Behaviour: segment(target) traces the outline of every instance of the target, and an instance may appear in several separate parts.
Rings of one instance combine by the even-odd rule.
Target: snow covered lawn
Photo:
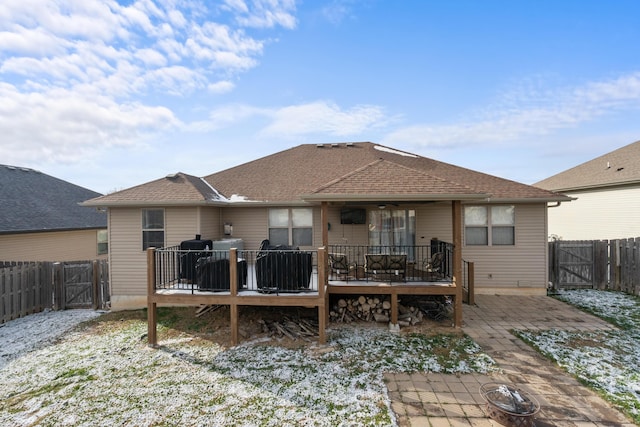
[[[620,408],[640,424],[640,299],[620,293],[592,290],[562,291],[558,298],[609,321],[620,328],[619,330],[588,333],[584,332],[580,333],[557,330],[539,331],[513,331],[516,335],[532,345],[542,353],[556,362],[563,368],[574,375],[581,381],[599,392],[609,401]]]
[[[383,372],[433,371],[438,372],[487,372],[496,368],[493,362],[470,338],[460,335],[395,334],[379,328],[346,327],[328,331],[328,346],[302,345],[291,348],[258,341],[231,348],[226,348],[188,332],[159,327],[160,348],[154,350],[146,345],[146,322],[140,319],[103,319],[65,334],[59,341],[43,340],[36,350],[26,349],[5,357],[5,364],[0,366],[0,425],[25,426],[169,425],[322,426],[387,426],[396,424],[383,381]],[[20,320],[21,335],[25,341],[29,336],[28,317]],[[14,322],[0,328],[0,340],[5,341]],[[43,318],[60,316],[54,312],[36,315],[39,324]],[[55,332],[64,331],[64,326],[55,325]]]

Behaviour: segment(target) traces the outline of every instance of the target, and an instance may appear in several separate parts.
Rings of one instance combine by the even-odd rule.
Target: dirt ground
[[[296,346],[317,342],[318,308],[290,307],[264,307],[242,306],[238,308],[240,341],[262,340],[266,342],[271,341],[280,345],[291,345]],[[180,330],[194,334],[223,346],[229,345],[231,341],[229,306],[212,307],[212,308],[197,317],[196,313],[203,307],[187,307],[167,309],[163,308],[159,309],[159,323],[176,330]],[[458,329],[454,328],[451,317],[447,317],[441,320],[434,320],[425,315],[421,322],[412,326],[401,326],[400,333],[418,333],[429,335],[444,333],[463,333]],[[302,336],[295,339],[274,331],[272,325],[275,321],[281,325],[287,321],[310,325],[315,333],[314,337],[306,337]],[[385,328],[389,327],[388,323],[364,322],[360,321],[348,323],[330,322],[326,325],[328,329],[346,328],[356,325],[360,327]],[[412,302],[409,298],[402,302],[406,306],[411,306]],[[330,304],[334,303],[333,299]]]
[[[259,340],[263,342],[292,347],[298,347],[317,342],[317,308],[291,307],[271,307],[239,306],[239,333],[241,342]],[[159,342],[179,333],[187,333],[226,347],[230,346],[230,311],[228,306],[214,306],[197,316],[198,311],[204,309],[204,306],[192,307],[158,307]],[[452,319],[434,320],[425,316],[423,321],[413,326],[402,326],[399,333],[421,333],[429,336],[443,333],[450,334],[463,333],[458,329],[452,327]],[[268,326],[275,322],[282,324],[287,321],[301,322],[312,325],[316,335],[312,337],[300,337],[293,339],[273,331]],[[121,322],[127,320],[146,320],[146,309],[137,311],[111,312],[100,318],[99,323]],[[381,328],[385,329],[389,327],[388,323],[382,323],[357,321],[348,323],[328,322],[327,329],[351,327]],[[405,305],[410,306],[411,301],[402,301]]]

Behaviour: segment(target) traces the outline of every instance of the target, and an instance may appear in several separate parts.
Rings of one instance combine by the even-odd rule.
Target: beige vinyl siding
[[[640,188],[622,188],[615,189],[566,193],[569,197],[577,197],[574,201],[563,203],[558,207],[549,208],[548,212],[549,220],[549,236],[566,240],[586,240],[627,238],[640,236],[640,223],[637,219],[640,208]]]
[[[429,245],[431,240],[435,238],[442,241],[448,242],[452,242],[453,238],[452,217],[452,206],[450,202],[445,203],[438,203],[423,205],[419,205],[415,206],[416,212],[416,245]]]
[[[107,255],[97,255],[97,229],[90,230],[56,231],[0,235],[0,261],[74,261],[100,259],[106,259]]]
[[[179,245],[181,241],[195,239],[196,234],[200,234],[198,207],[170,207],[165,209],[165,245],[170,246]],[[202,235],[202,238],[209,238],[209,236]]]
[[[545,290],[548,280],[547,251],[547,244],[545,224],[545,204],[517,204],[515,208],[515,246],[469,246],[463,245],[463,259],[474,262],[475,268],[475,284],[477,293],[482,293],[483,288],[494,290],[519,288],[528,289],[534,288]]]
[[[122,297],[131,295],[146,296],[146,252],[142,250],[142,216],[140,208],[110,208],[109,213],[110,268],[110,282],[112,296]]]
[[[328,210],[328,222],[332,225],[328,233],[328,240],[330,245],[368,245],[368,228],[367,224],[341,224],[340,213],[343,206],[330,206]],[[316,237],[315,238],[319,245],[321,245],[321,235],[320,214],[319,211],[315,218],[314,227]],[[367,209],[367,219],[368,217],[368,212],[371,207],[361,206]]]
[[[198,234],[201,234],[205,239],[217,240],[227,236],[223,236],[220,208],[216,207],[199,207],[199,230]]]
[[[227,238],[236,238],[243,239],[244,249],[249,250],[257,250],[260,244],[263,240],[268,238],[268,209],[264,207],[230,207],[222,210],[222,223],[231,223],[233,226],[233,236],[224,236]]]
[[[412,209],[416,210],[416,245],[429,245],[432,238],[452,242],[451,202],[422,205],[403,205],[397,209],[408,210]],[[369,240],[368,233],[368,224],[340,224],[340,213],[341,207],[330,207],[328,214],[331,229],[329,233],[329,244],[336,245],[368,245]],[[314,233],[316,241],[321,242],[320,212],[318,212],[314,226]],[[370,211],[379,209],[376,205],[362,206],[367,209],[367,222]]]

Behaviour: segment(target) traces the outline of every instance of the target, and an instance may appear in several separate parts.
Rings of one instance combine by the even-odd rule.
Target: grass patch
[[[311,425],[318,426],[353,425],[382,426],[396,425],[383,380],[383,373],[388,371],[485,372],[495,369],[495,365],[472,340],[462,334],[394,334],[383,328],[347,326],[328,331],[328,346],[320,348],[313,344],[280,346],[276,343],[250,343],[228,348],[210,338],[214,328],[220,328],[220,317],[194,320],[192,308],[161,309],[160,348],[152,349],[146,343],[146,310],[109,313],[91,322],[55,344],[27,354],[7,365],[2,371],[4,381],[0,393],[0,425],[188,425],[242,425],[287,426]]]
[[[573,332],[561,330],[533,331],[513,330],[514,334],[578,379],[582,383],[596,391],[608,401],[620,409],[635,422],[640,424],[640,374],[637,369],[640,364],[640,299],[624,294],[605,291],[581,290],[579,291],[565,291],[558,295],[559,299],[608,321],[622,329],[591,332]]]

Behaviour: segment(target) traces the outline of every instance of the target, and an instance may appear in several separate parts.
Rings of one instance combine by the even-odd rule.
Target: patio
[[[477,305],[464,305],[465,323],[462,330],[483,348],[500,366],[501,372],[490,375],[469,374],[465,375],[449,375],[437,373],[389,374],[385,376],[393,409],[397,416],[399,426],[499,426],[496,422],[486,417],[485,403],[480,394],[480,385],[489,382],[513,383],[532,394],[541,403],[541,410],[536,416],[535,425],[540,426],[634,426],[627,418],[594,392],[541,356],[525,343],[510,333],[510,329],[559,329],[592,331],[616,328],[610,324],[569,305],[546,296],[517,296],[477,295]]]

